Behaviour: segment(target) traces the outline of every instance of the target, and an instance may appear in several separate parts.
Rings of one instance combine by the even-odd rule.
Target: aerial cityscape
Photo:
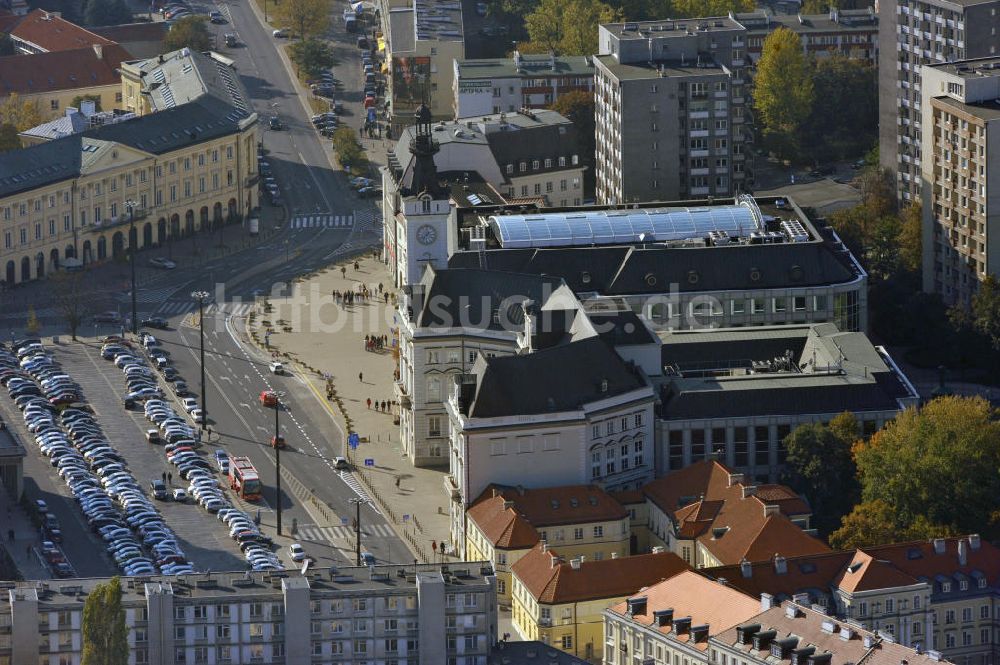
[[[0,0],[0,665],[1000,665],[1000,237],[989,229],[1000,217],[1000,0],[149,0]]]

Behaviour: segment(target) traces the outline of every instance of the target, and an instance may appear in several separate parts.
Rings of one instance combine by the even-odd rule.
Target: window
[[[955,611],[952,609],[950,609],[945,612],[945,624],[951,624],[955,623]]]
[[[973,613],[972,608],[968,607],[962,609],[962,622],[971,622],[973,617]]]
[[[494,439],[490,441],[490,454],[493,456],[505,455],[505,440],[501,438],[502,439]]]
[[[593,534],[594,538],[599,538],[603,537],[603,526],[598,525],[593,527]]]
[[[573,642],[572,635],[563,635],[561,642],[562,646],[561,648],[565,650],[569,650],[573,648]]]
[[[751,306],[751,314],[760,314],[764,313],[764,302],[760,299],[754,298],[750,300]]]
[[[786,311],[787,303],[786,298],[773,298],[773,312],[777,313],[781,313]]]
[[[428,436],[435,437],[441,437],[441,416],[430,416],[428,419]]]
[[[229,640],[231,633],[231,626],[228,624],[216,624],[216,636],[217,640]]]
[[[353,608],[355,612],[362,612],[367,610],[367,600],[364,598],[353,598]]]
[[[574,539],[577,540],[582,540],[583,538],[583,528],[574,528]]]
[[[890,614],[894,612],[894,601],[891,597],[885,601],[885,613]]]

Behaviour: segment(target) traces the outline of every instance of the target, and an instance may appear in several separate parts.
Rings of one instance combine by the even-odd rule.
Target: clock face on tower
[[[437,238],[437,231],[433,226],[425,224],[418,227],[416,234],[416,240],[423,245],[429,245],[435,242]]]

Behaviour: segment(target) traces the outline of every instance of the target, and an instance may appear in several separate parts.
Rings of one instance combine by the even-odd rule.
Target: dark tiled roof
[[[468,413],[472,417],[489,417],[536,414],[576,409],[585,404],[642,388],[647,384],[603,341],[597,336],[524,355],[488,358],[481,369],[476,395]],[[602,381],[607,381],[607,391],[602,393]]]
[[[143,22],[127,24],[91,28],[92,32],[118,43],[138,41],[161,41],[169,29],[169,24],[165,22]]]
[[[538,641],[501,641],[491,648],[487,665],[588,665],[588,661],[577,657],[551,646]]]
[[[857,277],[852,269],[844,263],[834,248],[825,242],[809,242],[763,245],[734,245],[719,247],[681,247],[651,246],[644,248],[625,246],[547,248],[516,250],[487,250],[486,263],[495,269],[560,276],[575,292],[596,292],[606,295],[662,293],[667,285],[676,284],[681,293],[741,289],[756,290],[847,283]],[[448,262],[452,268],[479,264],[478,252],[458,252]]]
[[[25,95],[56,91],[120,84],[120,77],[117,70],[123,60],[128,60],[131,56],[127,50],[116,44],[80,48],[27,55],[20,55],[0,57],[0,97],[15,93]]]
[[[628,345],[649,344],[658,342],[658,338],[653,335],[636,313],[630,310],[623,310],[611,312],[588,312],[588,317],[601,338],[613,345]]]
[[[46,142],[20,150],[13,150],[0,154],[0,196],[7,196],[76,177],[79,173],[82,161],[82,135],[78,134],[64,138]]]

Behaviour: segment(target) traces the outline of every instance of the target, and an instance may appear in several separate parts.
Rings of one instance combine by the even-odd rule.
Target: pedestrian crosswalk
[[[153,289],[145,289],[140,286],[137,290],[137,294],[136,298],[137,302],[146,304],[151,303],[161,302],[165,300],[178,290],[178,286],[174,285]],[[123,302],[128,302],[132,299],[129,292],[118,294],[118,299]]]
[[[225,314],[239,316],[244,316],[252,312],[255,304],[247,302],[238,302],[236,303],[222,303],[221,306],[213,303],[205,307],[205,315]],[[156,310],[156,314],[160,316],[171,316],[189,313],[195,309],[194,303],[187,301],[170,301],[168,300]]]
[[[317,228],[347,228],[352,226],[354,222],[353,215],[316,214],[318,215],[298,215],[292,218],[290,228],[294,229]]]
[[[372,501],[359,482],[352,473],[344,471],[340,471],[339,474],[341,478],[360,498],[369,503],[370,507],[376,512],[379,512]]]
[[[356,223],[355,224],[355,230],[361,232],[380,229],[381,225],[381,213],[378,209],[372,208],[365,208],[355,212]]]
[[[302,540],[316,542],[327,542],[331,543],[353,539],[355,530],[350,526],[329,526],[323,527],[311,525],[297,525],[297,536]],[[389,525],[385,523],[368,525],[362,524],[362,540],[373,537],[392,538],[396,535]]]

